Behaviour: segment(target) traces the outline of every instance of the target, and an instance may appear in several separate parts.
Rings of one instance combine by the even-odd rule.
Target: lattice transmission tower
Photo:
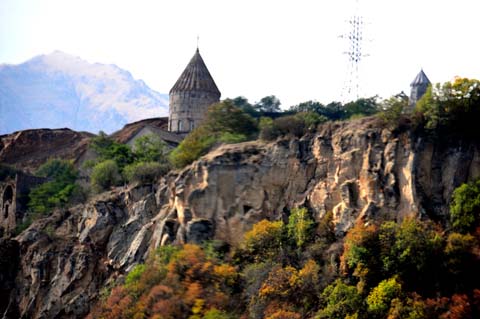
[[[341,35],[340,38],[344,39],[347,45],[347,49],[344,53],[347,57],[348,61],[347,70],[344,83],[341,94],[342,102],[347,102],[356,100],[360,97],[361,89],[360,66],[364,57],[369,56],[363,52],[363,47],[365,39],[364,36],[364,29],[365,23],[364,18],[361,14],[359,0],[355,0],[353,11],[353,13],[347,21],[347,26],[348,28],[346,33]]]

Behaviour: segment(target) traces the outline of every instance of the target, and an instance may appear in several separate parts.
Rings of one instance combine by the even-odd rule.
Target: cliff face
[[[9,294],[14,302],[12,308],[28,318],[71,318],[84,316],[105,287],[136,263],[142,261],[151,249],[167,243],[197,242],[205,239],[214,238],[236,244],[253,224],[264,218],[275,219],[285,218],[290,208],[301,205],[309,207],[319,220],[329,211],[333,211],[337,234],[340,238],[358,219],[367,221],[379,217],[401,219],[407,216],[418,216],[424,218],[445,219],[452,192],[460,183],[480,177],[480,144],[458,140],[430,142],[409,132],[395,133],[382,128],[370,118],[349,122],[325,124],[317,134],[298,139],[285,139],[270,143],[254,142],[222,146],[180,172],[169,175],[156,185],[121,189],[100,195],[88,203],[63,212],[57,212],[46,219],[37,222],[15,239],[18,243],[18,251],[13,244],[9,254],[20,253],[18,272],[0,280],[7,282],[15,281],[15,288],[1,293]],[[2,300],[0,310],[7,308]]]

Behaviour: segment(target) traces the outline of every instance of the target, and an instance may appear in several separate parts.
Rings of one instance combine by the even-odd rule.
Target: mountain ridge
[[[0,120],[0,134],[32,128],[51,128],[68,127],[77,131],[97,132],[103,130],[109,133],[119,129],[125,124],[145,118],[163,116],[168,115],[168,95],[154,91],[142,80],[133,78],[132,73],[113,64],[90,63],[80,58],[58,51],[52,53],[39,55],[18,65],[8,64],[0,64],[0,112],[3,116]]]

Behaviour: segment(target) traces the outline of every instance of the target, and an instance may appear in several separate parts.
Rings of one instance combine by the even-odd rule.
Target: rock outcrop
[[[384,128],[371,117],[354,121],[325,124],[317,133],[301,138],[285,138],[268,144],[257,141],[219,147],[182,171],[169,174],[155,185],[130,187],[102,194],[87,203],[65,211],[58,211],[45,219],[38,221],[16,238],[20,258],[17,272],[13,275],[16,285],[4,293],[12,296],[15,309],[25,318],[78,318],[85,315],[102,290],[137,263],[145,259],[151,249],[170,243],[198,242],[213,238],[235,245],[255,223],[265,218],[272,219],[287,218],[289,209],[296,206],[307,206],[319,221],[329,210],[333,212],[337,235],[341,237],[357,220],[368,221],[379,216],[400,219],[410,216],[445,220],[452,192],[460,183],[480,177],[480,143],[457,140],[432,142],[407,130],[394,132]]]
[[[95,135],[84,132],[76,132],[66,128],[62,129],[36,129],[20,131],[10,134],[4,135],[0,135],[0,162],[14,166],[19,169],[32,173],[42,164],[46,162],[49,158],[59,158],[71,160],[75,162],[81,161],[88,151],[88,141]]]

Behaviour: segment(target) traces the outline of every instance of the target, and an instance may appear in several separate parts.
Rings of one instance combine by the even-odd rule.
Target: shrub
[[[346,118],[360,117],[372,115],[376,113],[380,110],[377,101],[377,96],[367,98],[359,98],[358,100],[354,101],[348,103],[343,106],[346,112]]]
[[[394,129],[398,127],[400,123],[400,120],[404,111],[408,105],[408,100],[401,97],[394,96],[382,102],[382,106],[383,110],[377,115],[383,122],[387,126],[392,129]]]
[[[293,115],[283,116],[273,120],[261,119],[260,126],[261,130],[260,134],[260,138],[264,140],[273,140],[281,136],[291,135],[297,137],[301,137],[307,132],[316,130],[318,125],[329,120],[325,117],[314,112],[301,112]]]
[[[99,156],[98,162],[109,160],[113,160],[117,165],[120,172],[127,165],[133,163],[135,159],[133,154],[129,146],[119,143],[114,141],[103,132],[101,131],[98,136],[92,139],[90,145],[93,149]]]
[[[368,311],[375,316],[380,318],[384,318],[387,312],[390,308],[392,300],[399,297],[402,291],[402,288],[395,278],[391,278],[386,280],[381,281],[378,286],[373,289],[370,293],[367,298]]]
[[[146,269],[146,265],[144,264],[137,264],[127,275],[125,281],[125,285],[127,286],[131,286],[137,283],[140,279],[142,275],[145,271]]]
[[[342,319],[359,311],[362,306],[362,299],[356,287],[347,285],[338,280],[336,282],[326,287],[321,295],[322,304],[323,308],[317,313],[316,319],[330,318],[335,319]]]
[[[458,231],[464,233],[473,229],[478,223],[480,215],[480,180],[465,184],[463,184],[454,190],[450,207],[450,218],[453,228]]]
[[[50,211],[55,207],[61,207],[69,203],[74,195],[79,192],[79,186],[75,183],[78,173],[71,162],[57,159],[51,159],[41,166],[38,170],[36,174],[49,179],[48,181],[32,189],[29,194],[29,199],[28,206],[35,214],[44,214]]]
[[[293,240],[298,248],[302,248],[305,244],[313,239],[315,228],[315,222],[314,222],[306,208],[294,208],[291,212],[289,217],[289,221],[287,225],[288,236]]]
[[[95,165],[92,171],[91,178],[91,183],[93,188],[97,190],[104,190],[112,186],[116,186],[121,180],[117,163],[112,160],[106,160]]]
[[[258,259],[270,258],[277,254],[283,240],[284,234],[283,221],[273,221],[263,220],[253,226],[252,230],[246,233],[244,237],[245,239],[245,246],[247,251]]]
[[[157,162],[161,163],[166,164],[168,159],[169,149],[167,144],[157,136],[152,134],[142,136],[135,140],[133,150],[133,154],[136,162]]]
[[[125,178],[128,182],[151,183],[153,182],[165,174],[168,170],[168,165],[155,162],[137,162],[129,165],[124,168],[124,174]]]
[[[180,145],[171,152],[169,157],[170,161],[174,167],[179,168],[185,167],[208,152],[208,151],[214,144],[216,140],[215,136],[211,135],[209,131],[205,127],[201,126],[193,130],[180,144]]]
[[[169,158],[174,167],[181,168],[190,164],[209,151],[217,142],[230,143],[238,143],[249,139],[255,137],[258,129],[254,119],[243,111],[235,106],[231,100],[224,101],[210,106],[203,124],[191,132],[180,144],[176,149],[171,152]]]
[[[442,85],[438,84],[434,87],[429,87],[425,95],[421,98],[417,104],[417,111],[423,116],[425,128],[439,132],[456,133],[471,137],[479,137],[477,126],[478,119],[480,115],[480,81],[472,79],[462,78],[457,78],[452,82],[447,82]]]
[[[215,104],[209,107],[204,124],[205,128],[211,133],[216,134],[230,133],[237,134],[241,134],[249,137],[253,136],[257,133],[258,129],[254,119],[242,110],[234,106],[231,100],[226,100]]]

